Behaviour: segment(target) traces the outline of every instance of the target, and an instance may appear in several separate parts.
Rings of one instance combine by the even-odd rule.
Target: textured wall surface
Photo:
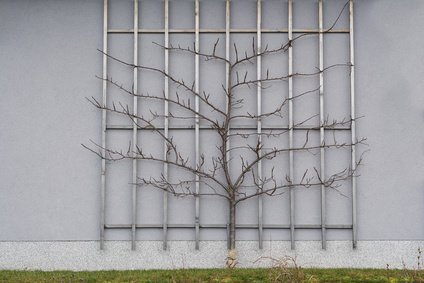
[[[0,250],[12,247],[7,242],[19,241],[94,241],[99,239],[100,171],[100,160],[80,145],[90,140],[100,141],[101,113],[88,103],[84,97],[101,97],[101,82],[94,77],[101,74],[101,55],[95,50],[102,47],[102,0],[52,1],[47,0],[25,1],[0,0],[0,240],[7,243]],[[424,214],[424,145],[424,132],[420,131],[424,116],[423,80],[424,64],[423,37],[418,36],[424,23],[424,2],[417,0],[406,1],[386,0],[355,0],[355,37],[357,112],[362,117],[358,122],[358,136],[367,137],[368,149],[358,182],[358,236],[360,241],[418,241],[424,238],[424,222],[420,216]],[[108,219],[110,223],[130,223],[130,191],[122,188],[129,187],[130,164],[110,165],[110,191]],[[299,193],[297,200],[298,223],[319,223],[319,196],[317,192]],[[161,196],[158,192],[146,192],[140,199],[139,219],[145,223],[160,223],[162,218],[160,206]],[[317,38],[301,43],[294,53],[299,69],[317,66]],[[334,194],[334,205],[328,207],[329,221],[335,224],[348,224],[350,220],[350,198]],[[114,28],[130,28],[131,22],[131,4],[127,1],[112,1],[110,26]],[[194,201],[170,199],[171,221],[175,223],[193,223]],[[316,15],[310,12],[311,1],[295,1],[294,26],[298,28],[316,27]],[[348,85],[329,79],[326,83],[334,100],[328,101],[328,109],[333,108],[335,115],[349,111],[348,101],[337,97],[337,93],[345,91]],[[265,214],[269,223],[287,223],[287,195],[277,200],[270,200]],[[212,200],[202,207],[201,221],[212,223],[225,223],[225,204]],[[327,63],[344,61],[349,47],[337,49],[348,40],[342,37],[329,35],[324,43],[336,49],[326,49]],[[152,47],[151,41],[162,41],[161,37],[141,35],[141,44],[145,46],[140,56],[147,64],[163,64],[162,54]],[[131,60],[131,35],[112,35],[110,41],[110,51],[124,59]],[[141,12],[141,23],[147,27],[159,26],[162,9],[153,1],[147,1]],[[188,1],[172,1],[171,10],[182,18],[177,24],[171,16],[171,27],[192,27],[192,18],[182,16],[193,9]],[[234,10],[234,25],[255,26],[254,3],[248,3],[246,13]],[[223,16],[206,9],[210,2],[202,1],[203,24],[222,26]],[[180,72],[182,76],[192,76],[191,68],[181,67],[190,64],[190,58],[173,58],[171,62],[171,72]],[[256,212],[255,203],[241,207],[239,223],[254,223]],[[267,18],[275,17],[287,10],[275,11],[272,7],[279,1],[269,1],[264,6],[264,24],[272,28],[273,22],[267,22]],[[194,230],[170,231],[169,240],[193,240]],[[204,231],[200,234],[203,240],[225,240],[225,231]],[[131,73],[111,64],[110,69],[126,84],[131,77]],[[129,240],[129,231],[107,231],[107,239]],[[319,232],[297,231],[298,240],[320,240]],[[161,240],[161,231],[147,230],[138,235],[140,239]],[[288,240],[288,231],[265,233],[265,240]],[[337,232],[329,231],[329,240],[350,240],[350,231]],[[157,89],[154,77],[141,74],[141,87]],[[256,240],[257,231],[244,231],[238,234],[241,240]],[[126,141],[127,135],[109,137],[112,143]],[[203,66],[220,79],[220,72],[214,67]],[[147,147],[157,142],[147,137],[141,138]],[[171,41],[190,42],[193,38],[175,37]],[[201,41],[206,49],[213,38],[204,37]],[[343,6],[337,1],[325,1],[326,5]],[[328,8],[327,14],[334,16],[337,9]],[[339,25],[345,28],[346,18],[342,17]],[[278,64],[269,61],[269,67],[279,68]],[[305,82],[307,87],[315,85],[316,81]],[[208,211],[215,208],[218,213],[211,215]],[[263,37],[272,44],[276,39]],[[301,89],[304,83],[299,80],[297,88]],[[297,160],[300,165],[303,159],[300,155]],[[94,253],[94,243],[90,242],[90,246]],[[203,137],[206,146],[209,138]]]
[[[0,269],[72,270],[103,270],[112,269],[116,270],[196,268],[223,268],[226,257],[226,241],[202,241],[200,247],[200,251],[195,251],[193,241],[169,241],[169,251],[163,251],[161,241],[149,241],[137,242],[137,251],[130,251],[130,243],[120,241],[111,241],[106,243],[106,250],[100,252],[97,242],[87,241],[59,242],[8,242],[0,243]],[[304,267],[369,268],[387,268],[387,264],[392,268],[417,268],[417,262],[418,248],[424,245],[424,241],[359,241],[357,250],[352,250],[350,241],[332,241],[328,243],[328,249],[323,251],[319,241],[304,241],[298,242],[295,252],[290,250],[290,241],[265,241],[263,250],[259,250],[255,241],[240,241],[238,245],[238,253],[239,267],[267,267],[273,264],[268,258],[278,259],[289,256],[295,259],[296,263]]]

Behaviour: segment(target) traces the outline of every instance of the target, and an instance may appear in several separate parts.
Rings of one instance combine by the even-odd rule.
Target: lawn
[[[183,283],[198,282],[220,282],[224,283],[237,282],[347,282],[424,282],[424,271],[410,270],[359,269],[297,269],[292,268],[288,269],[199,269],[195,270],[191,269],[176,270],[120,271],[106,271],[84,272],[60,271],[49,272],[37,271],[0,271],[0,282],[93,282],[179,282]]]

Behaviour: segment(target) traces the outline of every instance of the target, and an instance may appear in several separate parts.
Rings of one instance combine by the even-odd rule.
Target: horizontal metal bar
[[[138,29],[138,33],[156,34],[160,34],[165,33],[165,29]],[[321,30],[317,29],[293,29],[291,33],[302,33],[319,34]],[[249,33],[256,34],[258,29],[236,29],[232,28],[234,29],[230,29],[230,33]],[[108,29],[108,33],[127,34],[125,33],[132,34],[134,30],[132,29]],[[195,29],[169,29],[169,34],[182,33],[195,33]],[[198,33],[220,33],[225,34],[227,30],[223,29],[200,29]],[[260,32],[263,33],[288,33],[288,29],[261,29]],[[333,29],[328,31],[324,31],[323,33],[345,33],[347,34],[351,31],[348,29]]]
[[[294,229],[322,229],[321,224],[296,224]],[[164,225],[160,224],[137,224],[136,227],[138,229],[162,229]],[[131,224],[106,224],[104,227],[107,229],[131,229]],[[219,229],[227,229],[227,224],[200,224],[200,228]],[[263,225],[263,229],[290,229],[290,225],[269,224],[267,225]],[[168,228],[177,228],[182,229],[186,228],[193,229],[195,228],[195,224],[168,224]],[[238,229],[258,229],[259,225],[257,224],[239,224],[235,226]],[[327,224],[325,229],[352,229],[352,225],[331,225]]]
[[[105,128],[108,130],[132,130],[134,126],[130,125],[109,125]],[[231,126],[230,130],[257,130],[257,125],[241,125],[239,126]],[[169,126],[168,129],[171,130],[180,130],[195,129],[195,125],[181,125],[179,126]],[[319,131],[321,128],[318,126],[310,126],[304,125],[306,126],[297,126],[293,127],[293,130],[315,130]],[[287,130],[291,129],[287,126],[285,127],[280,126],[262,126],[262,130]],[[346,130],[350,131],[352,129],[349,127],[336,126],[338,127],[322,127],[326,130]],[[164,130],[164,126],[159,126],[155,128],[143,128],[139,127],[138,129],[145,130],[151,130],[149,131],[158,130]],[[200,125],[200,130],[217,130],[209,126]]]

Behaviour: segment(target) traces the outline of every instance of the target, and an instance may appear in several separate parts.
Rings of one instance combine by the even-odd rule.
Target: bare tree
[[[260,176],[258,174],[258,163],[271,160],[284,153],[291,151],[317,153],[322,149],[341,148],[350,148],[353,143],[340,143],[335,139],[330,143],[313,144],[309,137],[310,131],[323,127],[329,129],[351,125],[352,119],[349,118],[339,121],[326,121],[322,124],[305,130],[303,145],[298,147],[264,147],[263,138],[268,137],[280,138],[295,128],[303,126],[317,115],[312,115],[303,121],[283,130],[249,132],[231,129],[234,121],[261,121],[268,117],[284,117],[285,107],[289,102],[305,96],[319,94],[319,88],[300,93],[290,98],[282,98],[280,103],[271,110],[264,113],[256,114],[249,113],[245,108],[244,90],[251,87],[266,88],[277,82],[284,81],[294,77],[314,77],[333,68],[351,68],[349,63],[336,64],[310,73],[301,73],[270,75],[268,70],[263,78],[251,79],[245,67],[249,64],[255,64],[258,58],[287,52],[290,46],[308,34],[302,34],[272,50],[267,47],[260,50],[252,42],[251,49],[241,53],[235,43],[233,47],[235,58],[229,59],[217,53],[218,39],[212,47],[212,52],[204,53],[190,47],[156,45],[160,48],[173,52],[181,52],[199,56],[207,61],[225,65],[228,69],[226,80],[227,84],[222,86],[222,91],[212,95],[225,97],[225,105],[218,104],[209,94],[195,90],[195,86],[159,68],[132,64],[124,61],[109,54],[105,54],[108,58],[126,66],[158,73],[167,78],[181,92],[170,98],[163,94],[135,93],[131,87],[127,87],[109,77],[104,79],[127,95],[138,97],[147,101],[152,100],[167,102],[176,109],[184,110],[190,116],[170,112],[161,114],[153,111],[149,113],[133,113],[129,106],[118,101],[111,103],[111,106],[104,105],[93,97],[88,99],[95,107],[126,116],[139,128],[152,130],[166,142],[166,154],[162,156],[149,154],[141,147],[136,146],[135,152],[131,145],[126,149],[103,148],[94,142],[94,146],[86,147],[103,158],[112,161],[127,159],[161,163],[189,173],[197,178],[192,177],[171,182],[167,176],[139,178],[137,184],[141,186],[150,186],[176,196],[213,196],[225,199],[229,206],[229,255],[234,254],[236,247],[236,216],[238,204],[250,199],[264,195],[269,196],[281,195],[290,189],[323,185],[327,188],[337,189],[341,182],[356,174],[356,170],[362,159],[357,162],[355,168],[342,168],[326,177],[320,175],[319,170],[313,167],[305,171],[299,178],[295,179],[276,171],[274,167]],[[164,134],[163,130],[156,126],[155,120],[164,117],[184,120],[198,118],[204,127],[210,128],[220,138],[217,147],[219,153],[208,158],[206,154],[201,154],[197,164],[191,165],[188,156],[183,155],[174,139]],[[194,97],[199,100],[204,111],[198,110],[193,103]],[[235,137],[244,140],[243,144],[234,144],[229,141]],[[198,192],[192,189],[195,183],[202,183],[202,190]],[[226,264],[230,266],[235,264],[235,257],[230,255],[231,261]],[[363,143],[365,139],[358,139],[355,144]],[[106,156],[102,156],[102,151],[106,151]],[[237,166],[232,166],[233,162],[237,162]]]

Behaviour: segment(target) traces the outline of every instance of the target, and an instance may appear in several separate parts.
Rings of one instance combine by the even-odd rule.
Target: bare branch
[[[164,49],[164,50],[175,51],[186,52],[194,55],[198,55],[205,58],[206,61],[213,60],[217,60],[221,61],[225,63],[230,63],[228,64],[232,63],[224,57],[223,57],[216,55],[216,49],[218,45],[219,41],[219,37],[214,45],[212,54],[209,54],[200,52],[196,52],[196,50],[189,47],[183,48],[180,46],[176,47],[172,46],[166,47],[158,43],[154,42],[151,42],[154,44]]]
[[[245,177],[242,176],[248,173],[248,172],[252,170],[253,166],[254,166],[260,161],[270,157],[274,157],[279,154],[286,152],[293,151],[293,152],[300,151],[305,151],[305,150],[309,151],[314,149],[327,148],[340,148],[351,147],[352,145],[353,144],[343,143],[337,143],[333,144],[327,144],[316,146],[305,147],[285,148],[276,148],[270,151],[269,151],[258,157],[249,164],[239,175],[234,184],[235,187],[239,187],[241,183],[240,183],[243,178]],[[366,138],[362,138],[354,143],[354,145],[360,144],[367,139]],[[252,149],[253,151],[256,149]]]
[[[241,86],[248,86],[253,85],[257,86],[259,82],[260,83],[271,82],[281,81],[285,81],[292,77],[309,77],[316,76],[332,68],[344,66],[343,67],[349,67],[353,66],[349,63],[345,63],[343,64],[334,64],[330,66],[324,68],[323,70],[319,70],[315,72],[309,73],[299,73],[299,72],[291,74],[284,75],[273,77],[269,77],[260,79],[256,79],[245,81],[239,81],[231,86],[231,90],[233,90]]]
[[[157,68],[138,65],[137,65],[123,61],[117,58],[98,49],[98,51],[105,55],[109,58],[124,65],[129,66],[134,68],[143,69],[159,73],[166,77],[173,83],[196,96],[203,102],[210,107],[212,107],[213,111],[215,111],[225,116],[226,114],[225,112],[221,110],[217,107],[214,107],[212,103],[203,96],[198,93],[194,90],[194,86],[189,86],[182,80],[177,79],[164,71]]]

